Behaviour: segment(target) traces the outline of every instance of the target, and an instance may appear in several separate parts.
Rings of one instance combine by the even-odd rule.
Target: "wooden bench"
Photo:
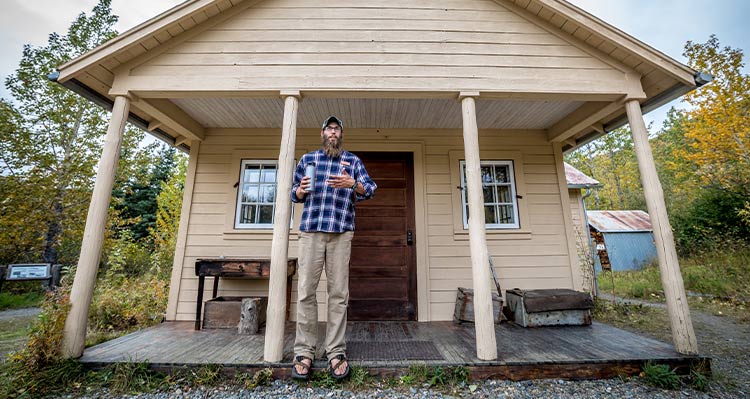
[[[212,298],[217,298],[219,278],[247,279],[256,280],[268,280],[270,277],[270,259],[244,258],[206,258],[204,259],[197,259],[195,265],[195,272],[199,279],[196,311],[195,330],[201,330],[201,315],[203,303],[203,294],[205,283],[205,276],[214,276]],[[297,258],[290,258],[287,263],[287,290],[286,294],[287,314],[287,319],[289,315],[291,295],[292,278],[296,272],[297,264]]]

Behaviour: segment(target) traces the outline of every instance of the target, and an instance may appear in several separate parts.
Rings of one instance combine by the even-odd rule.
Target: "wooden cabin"
[[[355,250],[352,254],[351,319],[400,319],[424,322],[451,319],[457,287],[474,287],[476,310],[476,348],[478,359],[498,358],[491,314],[489,255],[493,258],[503,288],[566,288],[579,290],[583,288],[562,154],[630,122],[658,247],[676,349],[683,354],[698,352],[660,188],[641,115],[711,80],[564,0],[375,0],[188,0],[58,68],[52,79],[112,111],[72,293],[72,308],[66,324],[66,353],[80,356],[124,122],[130,121],[190,154],[167,313],[168,321],[194,320],[198,282],[194,269],[197,259],[228,257],[265,258],[272,260],[269,281],[221,280],[217,290],[221,296],[269,296],[264,359],[271,362],[280,360],[286,309],[286,263],[297,254],[297,230],[301,209],[290,205],[291,172],[297,158],[319,146],[320,121],[332,114],[344,120],[344,147],[362,157],[379,188],[374,199],[357,206]],[[320,284],[320,308],[325,306],[324,284]]]

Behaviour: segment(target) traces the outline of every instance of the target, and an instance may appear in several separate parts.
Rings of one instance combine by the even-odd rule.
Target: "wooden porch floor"
[[[467,366],[473,378],[524,379],[550,378],[587,379],[637,374],[645,362],[653,361],[681,368],[696,362],[710,362],[706,357],[685,356],[676,352],[671,345],[631,333],[605,324],[595,323],[590,326],[566,327],[523,328],[511,323],[505,323],[495,326],[499,358],[495,361],[483,361],[476,358],[474,326],[470,324],[457,325],[451,322],[350,322],[347,330],[348,354],[354,364],[366,368],[374,375],[397,375],[406,371],[411,365],[422,364],[429,366]],[[219,364],[231,369],[252,370],[269,367],[273,368],[275,377],[288,377],[293,355],[294,323],[287,323],[284,342],[284,357],[281,363],[263,363],[264,335],[238,335],[234,329],[194,331],[194,322],[166,322],[157,326],[142,330],[86,349],[80,361],[88,366],[95,368],[118,362],[147,361],[154,369],[169,369],[177,367],[194,367],[210,364]],[[316,370],[327,366],[320,350],[315,365]],[[394,355],[392,348],[421,348],[425,350],[400,350]],[[320,338],[324,336],[324,324],[321,324]]]

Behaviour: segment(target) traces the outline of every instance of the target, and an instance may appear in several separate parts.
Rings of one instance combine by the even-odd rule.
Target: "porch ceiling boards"
[[[499,358],[495,361],[483,361],[476,358],[474,324],[459,325],[449,322],[350,322],[347,329],[349,356],[356,365],[364,367],[373,375],[397,375],[408,370],[410,365],[423,364],[430,366],[468,366],[473,378],[527,379],[550,378],[591,379],[638,374],[646,360],[669,364],[673,367],[687,366],[694,362],[708,361],[705,357],[680,355],[668,344],[596,322],[592,326],[523,328],[511,323],[505,323],[495,326]],[[276,363],[263,363],[264,334],[252,335],[238,335],[235,329],[194,331],[192,322],[166,322],[159,325],[86,349],[80,361],[90,367],[99,367],[118,362],[146,361],[154,369],[168,369],[174,367],[198,367],[208,364],[219,364],[227,368],[257,369],[271,367],[276,377],[287,377],[291,366],[294,337],[294,323],[286,324],[283,361]],[[437,351],[407,351],[395,360],[382,360],[366,359],[367,354],[377,359],[388,358],[387,347],[392,346],[414,346],[425,347],[426,343]],[[327,367],[320,349],[314,367],[320,369]],[[356,353],[364,348],[368,348],[366,353]],[[326,328],[320,323],[321,332]]]
[[[343,119],[346,128],[394,129],[399,128],[455,129],[462,128],[461,107],[459,101],[448,99],[399,99],[377,98],[302,98],[298,118],[298,128],[320,128],[321,120],[333,114]],[[206,128],[281,128],[284,103],[281,98],[180,98],[171,101]],[[483,100],[477,100],[477,120],[479,129],[546,129],[581,106],[583,102],[571,101],[491,100]]]

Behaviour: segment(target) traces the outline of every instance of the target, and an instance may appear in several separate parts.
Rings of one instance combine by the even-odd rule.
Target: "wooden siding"
[[[606,88],[615,92],[628,92],[628,69],[591,55],[493,1],[483,0],[412,2],[384,0],[363,4],[357,1],[280,0],[260,3],[198,34],[131,69],[131,77],[157,76],[172,77],[178,76],[188,84],[196,77],[240,80],[244,89],[293,86],[298,89],[383,90],[462,90],[473,89],[504,91],[533,87],[545,92],[560,87],[563,91],[590,92]]]
[[[455,188],[450,174],[459,168],[450,166],[450,152],[463,151],[461,130],[378,130],[352,129],[345,132],[345,145],[354,151],[374,148],[381,152],[416,145],[423,150],[423,165],[414,168],[424,174],[415,176],[415,181],[425,186],[422,197],[416,199],[416,213],[425,215],[422,231],[428,231],[425,237],[415,236],[417,243],[427,243],[426,255],[418,255],[418,279],[425,279],[419,298],[429,303],[420,303],[419,320],[449,320],[452,316],[457,286],[472,287],[469,242],[465,234],[457,234],[454,228],[454,213],[460,214],[461,208],[451,197]],[[482,151],[516,152],[522,154],[523,164],[515,166],[516,173],[522,173],[525,184],[524,206],[528,208],[528,220],[520,220],[527,233],[521,234],[494,232],[489,235],[488,246],[504,288],[572,288],[570,260],[565,235],[565,222],[560,210],[562,206],[552,145],[548,142],[544,131],[514,131],[482,130],[479,142]],[[237,256],[270,257],[271,231],[238,233],[231,227],[237,190],[233,187],[239,176],[239,157],[273,159],[277,156],[280,131],[271,129],[209,129],[200,148],[181,281],[178,287],[173,286],[179,293],[175,320],[194,320],[197,279],[194,274],[194,261],[200,257]],[[218,294],[228,296],[266,295],[267,282],[221,279]],[[297,141],[297,156],[319,147],[319,130],[299,129]],[[290,257],[297,254],[296,230],[301,209],[298,204],[294,209],[295,222],[290,241]],[[325,284],[321,284],[318,297],[321,317],[325,316]],[[207,282],[205,295],[210,296],[211,282]],[[292,297],[296,301],[296,285]]]

